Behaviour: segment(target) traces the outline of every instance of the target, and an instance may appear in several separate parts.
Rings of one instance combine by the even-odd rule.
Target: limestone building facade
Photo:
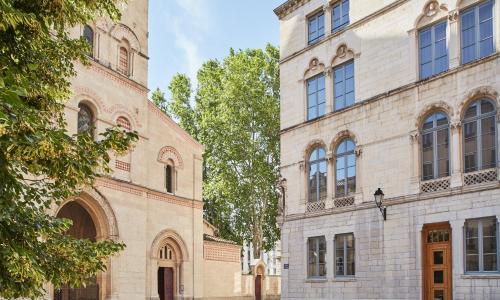
[[[274,10],[280,21],[281,131],[281,168],[284,196],[281,204],[282,250],[282,299],[500,299],[499,233],[500,203],[499,166],[500,56],[497,51],[500,47],[500,4],[494,0],[288,0]],[[380,187],[383,195],[382,210],[376,206],[374,194]]]
[[[204,265],[203,248],[202,155],[204,148],[148,100],[147,76],[148,72],[148,0],[134,0],[122,5],[122,17],[118,24],[102,18],[71,29],[75,37],[84,36],[92,46],[90,66],[77,65],[77,76],[71,79],[73,96],[66,104],[67,127],[70,134],[79,131],[89,131],[97,140],[102,132],[110,126],[119,125],[128,130],[138,131],[139,139],[129,153],[119,156],[112,154],[112,174],[98,179],[94,187],[86,189],[78,196],[53,209],[53,215],[72,219],[74,224],[69,234],[96,240],[110,239],[126,243],[126,249],[109,261],[107,271],[94,278],[93,283],[84,288],[77,289],[66,286],[59,290],[47,287],[47,299],[63,300],[84,299],[102,300],[113,299],[201,299],[203,295],[203,271]]]

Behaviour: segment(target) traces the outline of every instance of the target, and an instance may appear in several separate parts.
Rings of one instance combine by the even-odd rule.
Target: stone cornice
[[[281,19],[298,8],[302,6],[306,3],[310,1],[311,0],[288,0],[273,10],[276,15]]]
[[[500,188],[500,181],[494,181],[494,182],[469,186],[463,186],[448,190],[430,193],[423,193],[406,195],[389,198],[384,199],[384,206],[388,207],[388,213],[391,206],[401,205],[413,202],[436,199],[484,191],[498,189]],[[284,222],[288,222],[292,221],[312,218],[329,215],[339,214],[347,212],[351,212],[369,209],[377,209],[377,207],[373,201],[368,201],[352,206],[348,206],[340,208],[331,209],[309,213],[303,213],[291,214],[281,218]]]
[[[109,177],[98,177],[95,183],[95,187],[106,188],[115,190],[150,199],[168,202],[177,205],[188,207],[190,208],[203,209],[203,203],[202,201],[185,198],[151,189],[143,186]]]

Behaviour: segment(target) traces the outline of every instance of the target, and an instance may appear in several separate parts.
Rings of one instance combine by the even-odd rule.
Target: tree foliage
[[[50,282],[57,287],[63,284],[78,286],[85,284],[86,280],[105,268],[107,258],[124,248],[123,244],[111,241],[92,242],[88,240],[78,240],[64,234],[72,221],[58,219],[47,214],[49,208],[78,193],[83,187],[92,185],[96,177],[110,170],[108,164],[111,151],[123,153],[138,136],[134,133],[128,133],[118,128],[109,128],[95,140],[88,133],[71,135],[65,130],[64,104],[71,96],[69,79],[75,75],[75,63],[88,64],[86,55],[90,48],[83,38],[72,38],[67,31],[69,27],[87,23],[99,16],[107,17],[116,20],[121,16],[114,0],[0,0],[0,297],[11,299],[20,297],[35,298],[43,294],[43,283]]]
[[[260,251],[272,248],[279,237],[279,229],[276,222],[278,195],[276,188],[279,172],[279,55],[275,47],[268,45],[265,50],[255,49],[235,51],[231,49],[229,55],[221,62],[214,60],[207,61],[198,72],[198,84],[193,108],[190,104],[192,93],[189,77],[178,73],[173,79],[169,87],[173,97],[168,106],[170,111],[183,128],[205,145],[203,198],[205,202],[205,217],[219,229],[222,236],[239,242],[247,241],[252,242],[256,257],[260,256]]]

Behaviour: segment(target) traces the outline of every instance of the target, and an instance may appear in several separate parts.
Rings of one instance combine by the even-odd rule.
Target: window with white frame
[[[350,21],[349,18],[349,0],[342,0],[333,4],[332,9],[332,32],[336,32],[339,31],[348,25]]]
[[[325,77],[322,73],[307,80],[307,115],[308,113],[307,119],[311,120],[324,115],[325,113],[325,105],[326,101],[325,88]]]
[[[340,234],[335,236],[335,276],[355,276],[355,246],[354,235],[351,233],[347,234]]]
[[[496,109],[495,105],[490,99],[480,99],[469,105],[465,113],[463,123],[464,149],[464,173],[493,168],[496,166]]]
[[[326,277],[326,240],[324,236],[319,237],[312,237],[308,239],[308,278],[321,277]]]
[[[419,55],[420,79],[424,79],[448,70],[449,63],[448,62],[448,53],[446,37],[447,21],[444,21],[434,25],[423,29],[419,31]]]
[[[488,217],[490,218],[475,219],[467,220],[465,224],[465,272],[498,272],[499,268],[498,251],[498,227],[496,217]]]
[[[355,192],[356,186],[356,167],[355,144],[351,139],[345,139],[337,146],[335,154],[336,160],[336,186],[335,195],[338,197],[346,196],[350,194]]]
[[[308,18],[308,44],[313,44],[317,42],[323,38],[324,36],[324,13],[325,12],[321,11],[316,14]]]
[[[467,9],[460,13],[461,39],[461,60],[462,64],[465,64],[489,55],[493,53],[495,48],[494,45],[493,14],[494,0],[489,0]]]
[[[429,180],[450,176],[449,151],[449,124],[448,117],[443,112],[438,112],[432,114],[426,118],[422,126],[421,137],[422,135],[422,180]]]
[[[355,101],[354,83],[354,61],[350,61],[338,66],[333,69],[334,81],[334,100],[335,110],[339,110],[346,107],[353,105]]]

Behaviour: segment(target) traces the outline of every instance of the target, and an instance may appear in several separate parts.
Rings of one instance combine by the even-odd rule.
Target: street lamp
[[[383,191],[379,188],[375,191],[374,196],[374,198],[375,202],[381,213],[384,219],[384,222],[386,219],[386,208],[383,204],[384,195]]]

